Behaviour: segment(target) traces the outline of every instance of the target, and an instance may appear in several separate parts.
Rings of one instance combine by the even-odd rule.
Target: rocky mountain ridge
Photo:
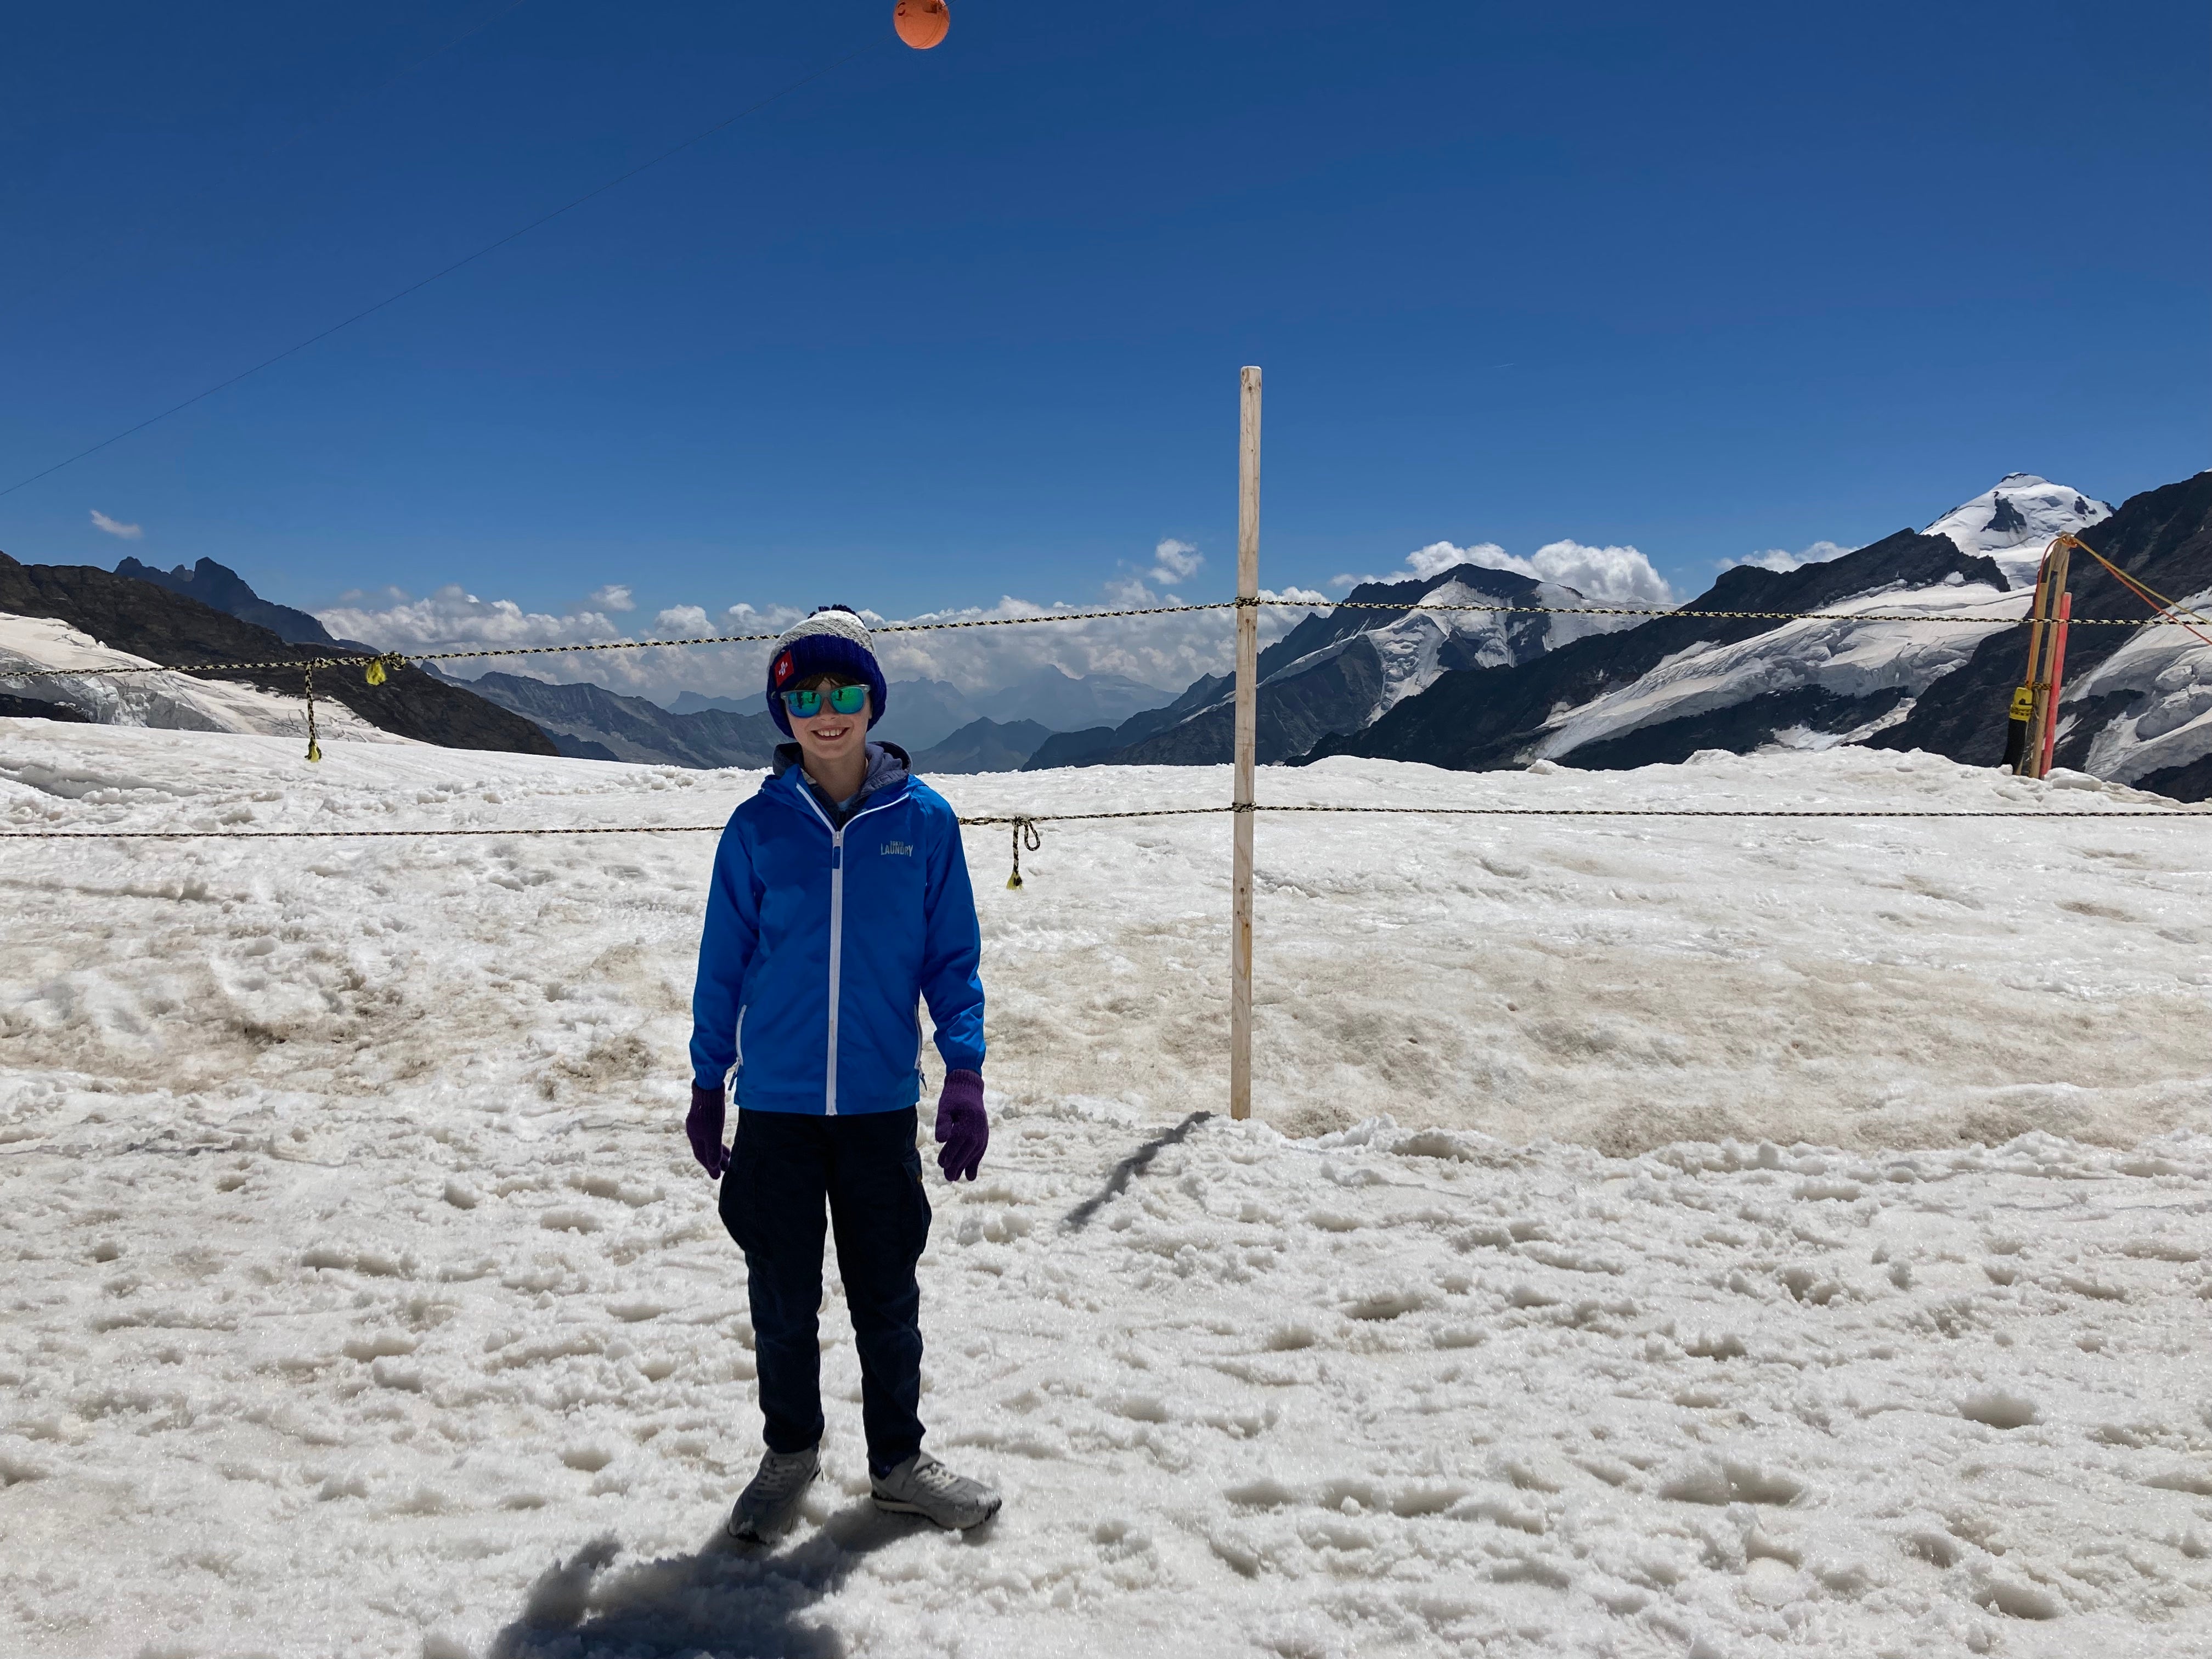
[[[27,565],[0,552],[0,612],[58,621],[118,652],[164,665],[237,664],[374,654],[342,645],[294,643],[274,631],[163,586],[87,566]],[[402,667],[373,687],[358,670],[327,671],[316,680],[317,696],[344,706],[369,725],[392,734],[447,747],[548,755],[558,750],[531,722],[415,667]],[[89,677],[40,681],[35,699],[70,704],[96,720],[114,711]],[[243,684],[283,698],[300,698],[303,680],[298,671],[244,669],[198,678]]]
[[[2014,475],[1920,532],[1903,532],[1838,558],[1783,570],[1740,565],[1680,611],[1601,639],[1577,641],[1515,667],[1448,672],[1362,732],[1326,738],[1303,758],[1350,753],[1416,761],[1462,769],[1496,769],[1547,760],[1578,768],[1615,769],[1682,761],[1697,752],[1856,744],[1935,752],[1972,765],[1998,763],[2010,694],[2024,672],[2026,587],[2051,535],[2070,532],[2150,586],[2189,605],[2212,605],[2212,472],[2135,495],[2117,508],[2031,475]],[[2212,629],[2083,627],[2070,635],[2055,763],[2187,799],[2212,796]],[[2080,616],[2124,619],[2148,616],[2147,607],[2092,560],[2076,555],[2069,580]],[[1859,611],[1928,619],[1899,623],[1717,617],[1720,611]]]
[[[532,722],[547,733],[561,753],[580,758],[675,765],[702,769],[767,767],[783,736],[766,713],[742,714],[708,707],[679,714],[647,699],[618,694],[588,682],[550,682],[495,671],[469,681],[451,681]]]

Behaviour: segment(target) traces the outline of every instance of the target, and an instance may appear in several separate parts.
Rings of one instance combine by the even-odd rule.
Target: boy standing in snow
[[[864,1421],[874,1504],[965,1530],[998,1511],[1000,1494],[946,1469],[921,1449],[918,1261],[931,1221],[916,1145],[921,1000],[927,1000],[946,1073],[935,1124],[945,1177],[974,1179],[988,1143],[979,928],[956,814],[944,799],[911,775],[902,750],[865,739],[887,697],[867,629],[850,610],[821,609],[780,638],[769,668],[769,712],[793,742],[778,748],[774,775],[732,816],[718,844],[695,988],[690,1142],[708,1175],[720,1178],[720,1215],[746,1258],[767,1452],[729,1520],[732,1535],[757,1542],[787,1523],[817,1470],[822,1431],[817,1331],[826,1202],[862,1370]],[[733,1146],[723,1147],[726,1097],[739,1108]]]

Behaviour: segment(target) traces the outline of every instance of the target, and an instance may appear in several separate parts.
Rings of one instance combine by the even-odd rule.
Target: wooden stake
[[[1248,366],[1242,369],[1238,522],[1235,707],[1233,835],[1231,1115],[1233,1119],[1248,1119],[1251,1110],[1254,820],[1256,719],[1257,610],[1261,395],[1261,369]]]
[[[2045,708],[2038,776],[2046,776],[2051,768],[2055,748],[2059,702],[2062,692],[2066,641],[2071,614],[2071,593],[2066,592],[2060,595],[2057,617],[2051,629],[2052,640],[2047,703]]]
[[[2040,778],[2046,769],[2047,737],[2056,714],[2052,672],[2055,655],[2059,649],[2063,631],[2057,626],[2069,574],[2070,551],[2063,538],[2055,541],[2046,556],[2043,580],[2038,589],[2039,609],[2031,657],[2031,679],[2036,692],[2035,714],[2031,722],[2028,750],[2021,769],[2022,775]]]
[[[2021,690],[2029,697],[2029,708],[2015,754],[2008,740],[2008,760],[2015,776],[2035,777],[2039,754],[2038,745],[2043,703],[2039,674],[2048,620],[2053,607],[2051,578],[2057,549],[2048,550],[2039,566],[2032,603],[2027,659]]]

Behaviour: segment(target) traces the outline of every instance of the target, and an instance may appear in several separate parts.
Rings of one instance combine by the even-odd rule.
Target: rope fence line
[[[2107,810],[1816,808],[1794,809],[1634,807],[1465,807],[1264,805],[1230,805],[1109,812],[962,817],[957,821],[967,827],[1010,827],[1031,852],[1041,847],[1037,826],[1056,823],[1236,814],[1240,812],[1537,817],[1771,819],[2070,819],[2074,820],[2167,819],[2212,817],[2212,807],[2119,808]],[[718,824],[505,827],[287,830],[3,830],[0,839],[78,840],[309,840],[693,834],[720,834],[726,825]]]
[[[957,822],[965,827],[1005,827],[1010,830],[1011,872],[1006,887],[1023,890],[1022,854],[1042,850],[1042,824],[1066,823],[1268,813],[1457,816],[1497,817],[1900,820],[1998,818],[2095,820],[2172,819],[2212,816],[2212,808],[2116,808],[2108,810],[1823,808],[1773,809],[1634,807],[1462,807],[1255,804],[1092,812],[960,816]],[[626,825],[289,830],[3,830],[0,839],[129,841],[414,839],[581,836],[720,834],[722,824]]]
[[[2212,807],[2130,808],[2073,810],[1999,809],[1413,806],[1259,803],[1255,804],[1091,812],[959,816],[963,827],[1007,827],[1012,834],[1014,878],[1008,885],[1019,887],[1019,854],[1041,850],[1041,826],[1053,823],[1267,813],[1517,817],[1898,820],[1991,818],[2098,820],[2212,817]],[[0,839],[58,841],[343,840],[585,836],[720,834],[726,824],[641,824],[284,830],[0,830]]]

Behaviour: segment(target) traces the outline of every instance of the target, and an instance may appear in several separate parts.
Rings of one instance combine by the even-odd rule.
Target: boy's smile
[[[872,711],[866,702],[856,714],[842,714],[835,712],[825,697],[818,713],[811,716],[787,715],[793,738],[799,746],[805,771],[834,799],[845,799],[858,791],[866,775],[866,737]]]

